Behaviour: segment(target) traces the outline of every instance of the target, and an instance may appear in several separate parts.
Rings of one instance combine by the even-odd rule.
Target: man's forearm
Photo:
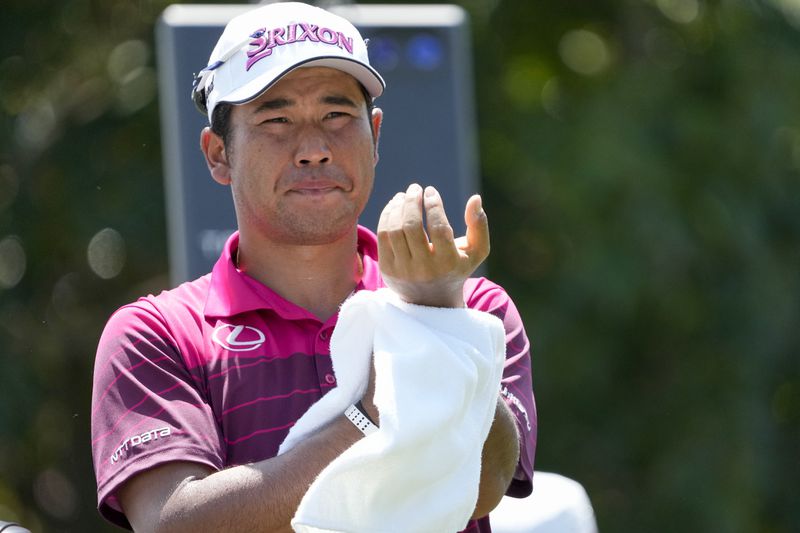
[[[256,463],[233,467],[211,474],[204,478],[185,481],[172,493],[164,504],[153,530],[161,532],[242,531],[291,531],[290,522],[303,496],[317,475],[333,460],[363,435],[345,418],[339,418],[285,454]]]
[[[472,518],[479,518],[485,516],[496,507],[504,495],[513,478],[519,458],[519,434],[514,417],[502,398],[498,398],[493,422],[482,452],[482,461],[478,501]]]

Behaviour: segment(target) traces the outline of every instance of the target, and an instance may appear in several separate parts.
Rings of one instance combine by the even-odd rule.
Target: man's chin
[[[329,220],[302,221],[286,226],[277,239],[285,244],[293,244],[303,246],[316,246],[333,244],[348,238],[354,234],[358,219],[350,218],[346,221],[341,220],[333,222]]]

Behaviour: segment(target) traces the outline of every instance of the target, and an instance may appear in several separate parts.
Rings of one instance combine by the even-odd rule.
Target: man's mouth
[[[311,195],[323,195],[338,190],[343,190],[342,184],[330,179],[305,179],[294,183],[290,188],[290,192]]]

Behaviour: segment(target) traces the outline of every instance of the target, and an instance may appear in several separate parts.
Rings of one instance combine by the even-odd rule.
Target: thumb
[[[482,206],[482,199],[480,195],[473,195],[467,202],[465,211],[466,235],[466,245],[463,249],[468,252],[479,257],[481,261],[488,256],[490,248],[490,241],[488,223],[488,218]]]

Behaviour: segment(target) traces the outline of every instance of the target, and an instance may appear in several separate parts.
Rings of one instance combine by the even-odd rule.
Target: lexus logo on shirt
[[[215,328],[212,337],[213,341],[227,350],[232,351],[252,351],[264,344],[266,337],[264,333],[256,328],[251,326],[225,324],[221,324]]]

